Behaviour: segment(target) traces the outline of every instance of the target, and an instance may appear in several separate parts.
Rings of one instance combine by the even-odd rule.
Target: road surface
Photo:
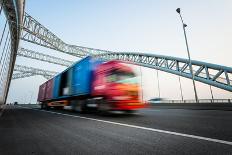
[[[38,108],[6,105],[0,117],[0,155],[48,154],[62,155],[67,154],[121,154],[152,154],[171,155],[175,154],[179,155],[184,154],[188,155],[205,154],[225,154],[229,155],[232,154],[232,111],[208,110],[195,110],[173,109],[147,109],[141,110],[133,114],[115,114],[104,116],[93,113],[89,114],[81,114],[68,111],[59,111],[57,110],[43,111]]]

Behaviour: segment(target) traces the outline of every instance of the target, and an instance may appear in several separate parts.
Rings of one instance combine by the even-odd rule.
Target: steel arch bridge
[[[14,24],[18,25],[22,30],[20,39],[29,42],[64,53],[77,57],[82,58],[88,56],[92,56],[106,60],[119,60],[145,67],[151,68],[173,74],[183,77],[188,78],[192,78],[190,70],[189,60],[181,58],[153,54],[128,52],[103,50],[80,46],[72,45],[66,43],[61,39],[54,34],[48,29],[28,14],[24,12],[23,18],[23,22],[18,23],[14,22]],[[195,79],[200,82],[226,90],[232,92],[232,68],[224,66],[193,60],[192,62],[193,68],[193,72]],[[17,55],[29,58],[65,66],[69,66],[73,62],[59,58],[23,48],[19,48]],[[52,71],[37,69],[35,68],[16,65],[14,70],[21,73],[15,73],[11,79],[17,79],[37,75],[41,75],[48,79],[52,77],[57,73]]]

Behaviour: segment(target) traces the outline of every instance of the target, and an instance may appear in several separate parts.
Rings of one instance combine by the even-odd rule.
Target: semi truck
[[[71,107],[74,111],[85,112],[90,109],[93,109],[101,111],[122,111],[131,112],[138,109],[145,107],[145,103],[141,102],[140,95],[141,89],[138,82],[137,77],[132,68],[124,63],[120,61],[115,60],[106,62],[89,56],[75,63],[62,72],[57,75],[53,78],[48,80],[39,87],[38,99],[37,99],[42,109],[48,109],[52,107],[62,109],[66,106]]]

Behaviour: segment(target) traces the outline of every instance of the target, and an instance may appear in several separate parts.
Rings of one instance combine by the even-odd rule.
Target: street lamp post
[[[186,45],[188,56],[189,62],[190,72],[192,76],[192,80],[194,89],[195,97],[196,102],[198,103],[198,99],[196,87],[195,82],[193,70],[192,65],[190,54],[188,44],[186,33],[185,27],[187,27],[187,26],[184,22],[181,15],[180,10],[180,8],[177,8],[176,11],[180,16],[182,23],[184,33]]]

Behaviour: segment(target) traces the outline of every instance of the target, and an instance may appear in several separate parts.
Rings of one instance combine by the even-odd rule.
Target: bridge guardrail
[[[154,101],[148,101],[148,103],[155,104],[169,103],[173,103],[177,104],[186,103],[186,104],[191,103],[196,103],[196,100],[162,100],[158,101],[152,102]],[[219,103],[217,104],[224,103],[232,103],[232,99],[199,99],[199,103]]]

